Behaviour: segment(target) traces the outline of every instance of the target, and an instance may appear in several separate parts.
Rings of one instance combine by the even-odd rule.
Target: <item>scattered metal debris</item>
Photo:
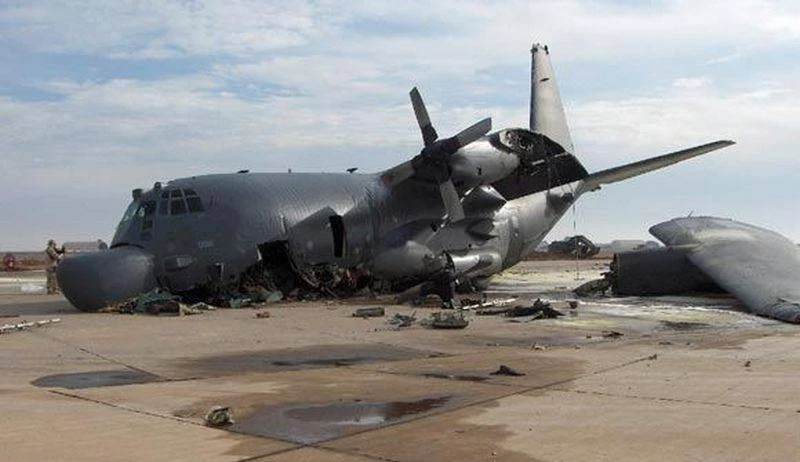
[[[435,312],[431,314],[431,319],[428,323],[430,327],[437,329],[462,329],[468,326],[469,322],[460,312]]]
[[[550,303],[537,299],[531,306],[518,305],[513,307],[505,313],[505,317],[520,317],[531,316],[535,319],[542,318],[554,318],[565,315],[561,312],[554,309]]]
[[[0,334],[4,334],[14,332],[28,330],[35,327],[42,327],[47,325],[61,322],[61,318],[52,318],[54,319],[49,319],[37,321],[27,321],[23,320],[22,322],[14,324],[5,324],[0,327]]]
[[[394,325],[401,328],[411,326],[416,320],[415,315],[416,311],[409,315],[405,315],[397,313],[390,319],[388,321],[389,324]]]
[[[612,283],[610,277],[611,272],[605,273],[603,278],[592,280],[580,285],[572,290],[574,294],[581,297],[585,297],[603,295],[612,287]]]
[[[364,318],[375,317],[381,317],[385,316],[385,309],[382,307],[372,307],[368,308],[361,308],[356,310],[352,315],[354,317],[360,317]]]
[[[615,331],[607,330],[603,330],[601,334],[603,338],[611,338],[613,339],[622,337],[625,334]]]
[[[271,313],[269,311],[263,310],[261,311],[256,312],[255,317],[263,319],[264,318],[269,318],[271,317]]]
[[[462,299],[461,301],[462,305],[461,310],[477,310],[476,313],[486,311],[490,308],[495,307],[503,307],[511,303],[515,302],[518,298],[509,298],[505,299],[487,300],[479,301],[468,299]],[[466,303],[468,302],[478,302],[476,303]]]
[[[238,309],[253,306],[253,300],[248,297],[236,297],[228,300],[228,306],[231,308]]]
[[[518,376],[523,376],[527,374],[518,371],[506,365],[500,365],[497,371],[489,373],[492,375]]]
[[[157,315],[163,313],[180,314],[181,310],[180,303],[180,297],[164,291],[157,287],[149,292],[141,294],[116,304],[110,305],[99,310],[101,312],[114,312],[128,314],[141,313],[145,313]]]
[[[212,311],[217,310],[217,307],[208,304],[203,302],[199,302],[189,306],[189,308],[196,310],[203,311]]]
[[[744,365],[745,368],[749,368],[751,365],[751,360],[747,360]]]
[[[205,416],[204,420],[207,426],[218,427],[226,426],[234,423],[232,411],[230,407],[220,406],[218,405],[211,408]]]

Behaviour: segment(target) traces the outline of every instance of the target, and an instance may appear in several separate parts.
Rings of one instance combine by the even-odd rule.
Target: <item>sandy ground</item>
[[[0,437],[0,460],[19,461],[136,461],[215,460],[244,461],[607,460],[795,460],[800,450],[800,361],[798,327],[750,316],[731,298],[601,298],[582,301],[562,318],[519,323],[495,316],[473,316],[466,330],[431,330],[417,325],[400,330],[386,322],[395,312],[425,317],[436,309],[374,303],[386,307],[386,318],[352,318],[352,311],[368,302],[324,302],[269,305],[270,318],[258,319],[252,309],[222,310],[186,317],[78,313],[61,297],[23,293],[21,287],[44,283],[31,273],[25,281],[9,282],[0,298],[0,324],[60,318],[61,323],[0,336],[0,404],[5,422]],[[569,288],[604,271],[603,262],[575,262],[527,262],[499,276],[488,297],[546,297],[562,308]],[[214,405],[231,406],[236,423],[220,429],[204,426],[202,417]],[[490,375],[504,363],[525,376]]]

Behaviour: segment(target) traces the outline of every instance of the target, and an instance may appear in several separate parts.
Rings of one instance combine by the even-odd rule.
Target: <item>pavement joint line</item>
[[[115,409],[158,418],[175,421],[180,423],[189,424],[206,428],[213,428],[188,419],[181,418],[176,416],[162,414],[150,411],[148,411],[98,399],[58,390],[47,390],[48,392],[65,397],[76,399],[92,403],[101,405]]]
[[[58,390],[47,390],[48,392],[65,397],[83,401],[112,408],[118,410],[172,421],[208,429],[241,435],[248,437],[262,439],[270,441],[278,441],[288,443],[296,447],[289,448],[260,455],[254,457],[263,457],[282,453],[291,450],[299,449],[304,446],[298,446],[298,443],[288,440],[260,435],[247,433],[223,428],[213,427],[188,419],[135,408],[111,402],[109,402],[72,393],[65,392]]]
[[[83,347],[77,347],[78,350],[83,352],[94,356],[100,359],[119,365],[123,366],[134,371],[146,374],[156,377],[162,381],[168,381],[169,379],[158,374],[152,373],[148,371],[115,359],[106,356],[93,351],[87,348]]]
[[[161,381],[171,381],[172,379],[148,371],[115,359],[103,355],[93,351],[88,348],[76,345],[54,336],[48,334],[44,332],[36,332],[36,334],[70,347],[84,353],[114,364],[122,366],[131,370],[149,375],[157,378]]]
[[[399,462],[401,461],[380,456],[334,448],[319,446],[310,443],[308,444],[302,444],[298,446],[279,450],[259,455],[246,457],[246,458],[237,460],[236,462],[258,462],[258,461],[279,455],[308,448],[340,454],[361,457],[382,462]],[[298,445],[298,443],[293,444]]]
[[[618,394],[588,390],[566,389],[562,389],[558,388],[553,390],[569,393],[600,396],[603,397],[609,397],[631,399],[636,399],[646,401],[652,401],[687,404],[694,404],[718,407],[735,408],[775,412],[788,412],[794,414],[800,412],[797,410],[784,409],[765,406],[756,406],[740,404],[724,403],[685,399],[662,397]]]

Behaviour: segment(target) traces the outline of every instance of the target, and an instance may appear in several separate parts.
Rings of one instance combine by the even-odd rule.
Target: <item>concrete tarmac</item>
[[[274,304],[264,307],[272,316],[258,319],[253,309],[221,310],[183,317],[80,313],[61,297],[17,292],[0,295],[0,324],[60,318],[61,323],[0,335],[0,405],[4,422],[0,437],[0,460],[21,461],[358,461],[499,460],[505,461],[644,460],[794,460],[800,452],[800,335],[797,327],[750,316],[730,298],[602,298],[583,300],[562,318],[516,323],[499,316],[472,316],[465,330],[433,330],[417,325],[401,329],[386,322],[395,312],[425,318],[436,308],[400,306],[368,300]],[[519,265],[499,277],[488,298],[543,295],[562,307],[569,287],[576,285],[575,262],[530,262]],[[204,426],[204,414],[215,405],[230,406],[235,423],[222,428]],[[357,307],[386,306],[387,317],[362,319],[350,316]],[[581,279],[599,275],[603,264],[580,261]],[[526,375],[520,376],[491,375],[502,363]]]

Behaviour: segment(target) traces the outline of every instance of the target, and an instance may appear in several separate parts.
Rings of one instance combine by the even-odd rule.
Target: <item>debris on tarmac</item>
[[[415,312],[410,315],[404,315],[397,312],[392,318],[387,321],[390,325],[394,325],[401,328],[410,326],[416,321]]]
[[[610,289],[612,285],[610,277],[606,274],[603,278],[592,280],[585,283],[573,289],[572,291],[576,296],[585,297],[604,295]]]
[[[504,365],[500,365],[498,369],[494,372],[489,373],[492,375],[496,375],[517,376],[523,376],[527,374],[518,371],[508,366]]]
[[[27,321],[23,320],[22,322],[14,324],[5,324],[0,326],[0,334],[4,334],[8,333],[28,330],[35,327],[42,327],[47,325],[61,322],[61,318],[52,318],[54,319],[49,319],[37,321]]]
[[[382,317],[385,315],[385,311],[383,307],[372,307],[370,308],[361,308],[356,310],[352,315],[354,317],[368,318],[371,317]]]
[[[469,322],[461,313],[447,312],[435,312],[431,314],[431,319],[425,324],[428,326],[435,329],[462,329],[468,326]]]
[[[271,317],[271,313],[269,311],[264,310],[256,312],[255,317],[258,318],[262,319],[265,318],[269,318]]]
[[[516,301],[516,297],[511,298],[490,300],[482,300],[463,299],[461,300],[462,310],[477,310],[476,313],[482,311],[490,311],[489,308],[500,308]]]
[[[232,411],[230,407],[220,406],[218,405],[211,408],[205,416],[204,420],[207,426],[216,427],[223,427],[234,423]]]
[[[602,332],[601,334],[603,338],[618,338],[623,336],[624,334],[621,333],[616,331],[611,331],[607,330]]]
[[[512,322],[528,322],[537,319],[549,319],[565,315],[563,313],[553,308],[551,303],[538,299],[530,305],[518,305],[511,307],[489,308],[480,309],[475,311],[475,315],[486,316],[502,315],[512,318],[521,318],[509,320]],[[508,299],[514,302],[515,299]]]
[[[520,305],[515,306],[506,312],[504,316],[511,317],[521,317],[530,316],[534,319],[543,318],[554,318],[565,315],[561,312],[554,309],[550,303],[537,299],[533,304],[528,306]]]

